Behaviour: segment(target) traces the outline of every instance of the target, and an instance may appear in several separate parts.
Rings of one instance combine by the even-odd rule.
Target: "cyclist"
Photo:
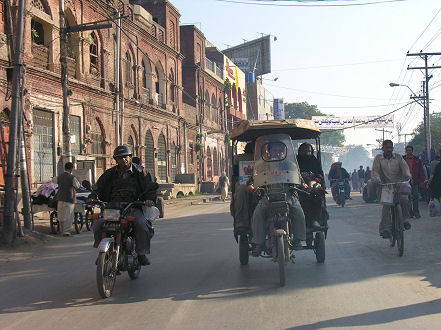
[[[411,179],[410,169],[401,155],[393,152],[393,142],[390,140],[384,140],[382,146],[383,153],[376,156],[373,163],[372,172],[372,182],[379,184],[407,181]],[[383,204],[381,219],[379,226],[380,237],[381,236],[386,239],[391,237],[391,229],[390,210],[391,206]],[[404,195],[400,195],[400,202],[402,209],[404,223],[404,227],[407,231],[411,226],[407,219],[409,216],[409,209],[408,198]]]

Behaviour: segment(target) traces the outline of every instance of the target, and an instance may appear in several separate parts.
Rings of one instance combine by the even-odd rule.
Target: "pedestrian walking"
[[[419,200],[419,186],[424,183],[426,177],[422,162],[419,158],[413,155],[413,146],[409,145],[405,149],[406,153],[403,157],[407,164],[409,168],[412,177],[410,181],[412,189],[410,197],[411,203],[410,215],[411,217],[415,216],[416,218],[420,218],[419,205],[418,206]]]
[[[229,180],[224,171],[219,179],[219,184],[221,192],[221,198],[224,202],[228,194],[229,186]]]
[[[359,190],[359,180],[358,173],[356,169],[355,168],[351,175],[352,187],[353,191],[355,191]]]
[[[56,182],[54,182],[58,184],[58,191],[56,195],[57,205],[57,215],[60,226],[60,235],[67,237],[71,235],[70,232],[74,216],[74,208],[76,201],[76,191],[80,186],[80,184],[76,177],[72,175],[72,171],[74,166],[70,161],[65,164],[65,171],[56,178]]]
[[[358,171],[359,183],[358,189],[360,193],[362,193],[364,180],[365,172],[365,170],[364,170],[362,165],[360,165],[360,167]]]

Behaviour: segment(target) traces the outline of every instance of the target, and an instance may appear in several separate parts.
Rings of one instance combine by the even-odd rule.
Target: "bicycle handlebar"
[[[399,182],[397,182],[383,183],[385,184],[381,183],[379,184],[382,186],[393,185],[402,184],[409,183],[409,180],[405,181]]]

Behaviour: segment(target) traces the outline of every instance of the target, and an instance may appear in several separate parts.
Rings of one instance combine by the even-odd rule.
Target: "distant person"
[[[360,167],[358,171],[359,181],[359,185],[358,189],[361,194],[362,191],[362,183],[364,182],[365,170],[364,170],[362,165],[360,165]]]
[[[221,192],[221,198],[224,202],[228,194],[229,186],[229,180],[225,172],[223,172],[219,179],[219,185]]]
[[[352,185],[352,189],[355,191],[359,190],[359,180],[358,173],[356,169],[355,168],[351,175]]]
[[[430,163],[430,171],[429,169],[430,175],[430,179],[434,176],[435,170],[437,166],[440,162],[441,158],[439,155],[436,155],[434,159]]]
[[[421,159],[413,155],[413,146],[409,145],[405,148],[406,153],[403,157],[407,164],[409,168],[411,174],[411,178],[410,183],[411,183],[412,191],[410,197],[409,197],[411,201],[410,216],[411,217],[415,216],[417,219],[421,217],[419,210],[419,186],[424,183],[426,178],[425,173]]]
[[[67,162],[64,167],[65,171],[57,177],[54,183],[58,183],[58,191],[56,195],[57,203],[57,215],[60,226],[60,235],[67,237],[71,236],[71,233],[70,233],[74,216],[74,209],[76,201],[76,191],[80,186],[80,184],[76,177],[72,175],[72,171],[74,167],[73,163]]]
[[[366,167],[366,168],[364,180],[364,183],[367,184],[367,183],[371,178],[372,173],[369,166]]]

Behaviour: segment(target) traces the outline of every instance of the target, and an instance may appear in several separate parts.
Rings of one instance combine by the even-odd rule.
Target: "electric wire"
[[[381,4],[399,2],[403,2],[407,0],[386,0],[366,2],[359,3],[345,4],[290,4],[272,3],[254,2],[250,2],[234,0],[217,0],[215,1],[222,2],[239,4],[263,6],[286,7],[348,7],[357,6],[376,5]]]

